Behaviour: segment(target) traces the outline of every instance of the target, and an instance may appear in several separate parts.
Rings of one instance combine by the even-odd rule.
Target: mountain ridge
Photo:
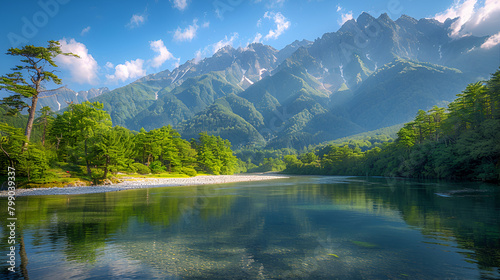
[[[498,67],[490,58],[500,46],[488,50],[480,47],[488,37],[475,37],[451,38],[448,31],[454,20],[450,19],[442,23],[433,19],[416,19],[404,14],[394,22],[386,13],[376,18],[367,13],[361,13],[358,18],[347,21],[335,32],[326,33],[313,41],[297,40],[279,50],[257,42],[237,49],[229,45],[220,49],[211,56],[200,60],[192,59],[171,71],[167,70],[145,76],[125,86],[102,94],[92,99],[103,103],[105,110],[110,112],[114,124],[137,130],[143,128],[152,129],[165,125],[172,125],[183,131],[182,135],[190,135],[189,129],[212,131],[215,135],[227,134],[232,129],[234,134],[247,135],[249,141],[237,136],[233,145],[257,145],[273,147],[301,147],[378,128],[408,121],[412,118],[408,113],[451,101],[465,83],[472,82],[488,75]]]

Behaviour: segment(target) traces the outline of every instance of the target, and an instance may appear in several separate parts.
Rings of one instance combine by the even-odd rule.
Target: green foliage
[[[151,171],[151,173],[156,174],[162,173],[166,171],[166,167],[159,161],[153,161],[150,165],[149,167]]]
[[[277,172],[282,171],[286,169],[286,165],[284,161],[280,159],[270,158],[265,158],[263,162],[257,167],[251,168],[249,168],[247,172],[272,172],[270,171]]]
[[[145,175],[146,174],[150,174],[151,172],[150,168],[147,166],[141,163],[133,163],[132,165],[134,169],[135,169],[137,173]]]
[[[197,175],[197,171],[193,168],[189,167],[184,167],[181,169],[181,173],[185,174],[191,177],[195,176]]]
[[[43,178],[47,175],[46,173],[49,168],[49,162],[44,150],[41,149],[35,146],[31,146],[28,150],[22,153],[18,157],[18,163],[16,167],[17,175],[27,177],[29,181],[34,180],[38,180]]]
[[[117,126],[110,129],[105,129],[98,132],[94,137],[90,139],[90,155],[89,153],[90,162],[95,166],[99,166],[103,171],[103,178],[107,178],[110,168],[115,167],[124,167],[133,162],[132,156],[134,155],[134,144],[132,140],[133,136],[130,131],[122,127]]]
[[[228,140],[224,140],[219,136],[208,135],[207,133],[200,133],[198,141],[192,140],[192,145],[197,151],[197,160],[200,170],[217,175],[228,175],[236,173],[237,159],[233,154],[231,148],[231,144]]]
[[[19,156],[21,152],[21,148],[23,144],[26,140],[26,138],[23,134],[22,129],[13,127],[5,123],[0,123],[0,168],[1,166],[0,174],[6,174],[8,166],[15,167],[19,161]]]

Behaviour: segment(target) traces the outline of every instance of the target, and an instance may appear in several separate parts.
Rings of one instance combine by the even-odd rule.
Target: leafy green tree
[[[225,140],[218,136],[209,135],[206,133],[200,133],[198,141],[192,139],[192,146],[197,150],[197,161],[201,169],[216,175],[224,174],[225,175],[234,173],[237,165],[237,158],[233,154],[231,147],[231,143],[227,140]]]
[[[0,89],[4,89],[12,93],[12,95],[3,99],[2,102],[10,107],[13,114],[21,111],[27,107],[29,115],[25,131],[26,141],[30,141],[31,134],[35,117],[37,103],[41,93],[45,91],[43,87],[43,82],[52,82],[56,84],[61,84],[62,82],[54,73],[54,71],[49,71],[46,66],[57,67],[54,60],[59,55],[78,57],[77,55],[70,53],[63,53],[60,48],[60,43],[56,41],[48,41],[48,47],[37,47],[32,45],[28,45],[21,48],[10,48],[7,53],[9,55],[23,57],[20,61],[22,64],[12,68],[13,72],[0,78]],[[31,99],[31,105],[26,104],[25,99]]]
[[[22,145],[26,141],[26,137],[22,134],[22,129],[13,127],[6,124],[0,122],[0,149],[2,152],[3,164],[0,164],[2,168],[2,172],[5,172],[7,166],[15,167],[15,162],[18,160]]]
[[[45,146],[45,142],[47,133],[47,130],[49,126],[53,121],[54,119],[52,115],[54,113],[50,107],[46,106],[45,106],[40,109],[41,114],[40,118],[38,120],[38,124],[42,126],[42,138],[41,140],[42,146]]]
[[[107,112],[103,111],[103,104],[98,102],[91,103],[87,101],[81,104],[72,104],[70,109],[72,115],[71,122],[71,126],[73,129],[73,133],[76,133],[77,139],[81,144],[83,141],[84,155],[88,176],[91,177],[91,157],[89,153],[89,139],[97,134],[102,130],[109,129],[112,125],[110,116]]]
[[[60,159],[72,160],[75,165],[81,157],[84,161],[86,166],[87,174],[92,179],[91,162],[93,157],[91,154],[92,145],[96,143],[95,141],[90,141],[90,139],[110,129],[112,125],[110,116],[107,112],[103,111],[103,105],[98,102],[91,103],[87,101],[81,104],[71,104],[68,109],[62,114],[57,116],[53,124],[49,134],[50,138],[55,144],[56,148],[59,152]]]
[[[92,149],[90,157],[92,164],[101,166],[103,170],[103,179],[106,179],[111,166],[125,167],[133,163],[134,145],[132,132],[122,127],[117,126],[110,129],[104,129],[98,132],[90,141],[92,144]]]
[[[26,152],[19,154],[19,162],[17,170],[19,175],[27,177],[28,181],[32,181],[34,179],[42,179],[49,167],[49,162],[44,150],[36,146],[30,147]]]
[[[398,143],[399,143],[404,146],[404,147],[409,148],[413,147],[416,143],[416,136],[414,125],[415,125],[414,121],[409,123],[405,124],[403,128],[401,128],[397,135],[398,135]]]

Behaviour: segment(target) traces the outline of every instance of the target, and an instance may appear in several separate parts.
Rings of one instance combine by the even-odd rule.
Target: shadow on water
[[[28,279],[28,270],[31,279],[103,279],[114,278],[145,279],[415,279],[496,279],[500,277],[500,195],[496,186],[476,184],[429,182],[379,178],[317,177],[300,177],[283,180],[194,187],[176,187],[74,196],[18,197],[18,224],[22,225],[22,231],[18,232],[18,241],[25,243],[18,252],[19,261],[16,274],[9,273],[3,263],[0,279]],[[7,244],[5,217],[0,215],[2,244]],[[461,194],[448,197],[439,196],[435,193]],[[4,256],[8,253],[4,245],[0,252]]]

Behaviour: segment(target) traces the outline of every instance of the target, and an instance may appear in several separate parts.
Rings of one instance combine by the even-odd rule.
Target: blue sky
[[[190,59],[210,56],[220,47],[228,44],[244,47],[249,43],[258,41],[279,49],[296,40],[307,39],[312,41],[327,32],[337,31],[342,22],[365,11],[376,17],[385,12],[395,21],[402,13],[417,18],[435,18],[442,20],[447,17],[462,17],[454,36],[462,36],[466,33],[477,35],[497,35],[500,43],[499,27],[500,5],[498,0],[446,0],[442,1],[428,0],[340,1],[312,0],[149,0],[144,1],[112,0],[20,0],[3,2],[0,20],[2,27],[0,45],[1,55],[0,76],[7,73],[19,60],[4,54],[8,48],[28,44],[45,45],[48,40],[60,40],[64,50],[79,54],[81,59],[67,58],[59,59],[59,75],[68,87],[75,90],[86,90],[90,88],[106,86],[112,89],[130,83],[144,75],[174,68]]]

